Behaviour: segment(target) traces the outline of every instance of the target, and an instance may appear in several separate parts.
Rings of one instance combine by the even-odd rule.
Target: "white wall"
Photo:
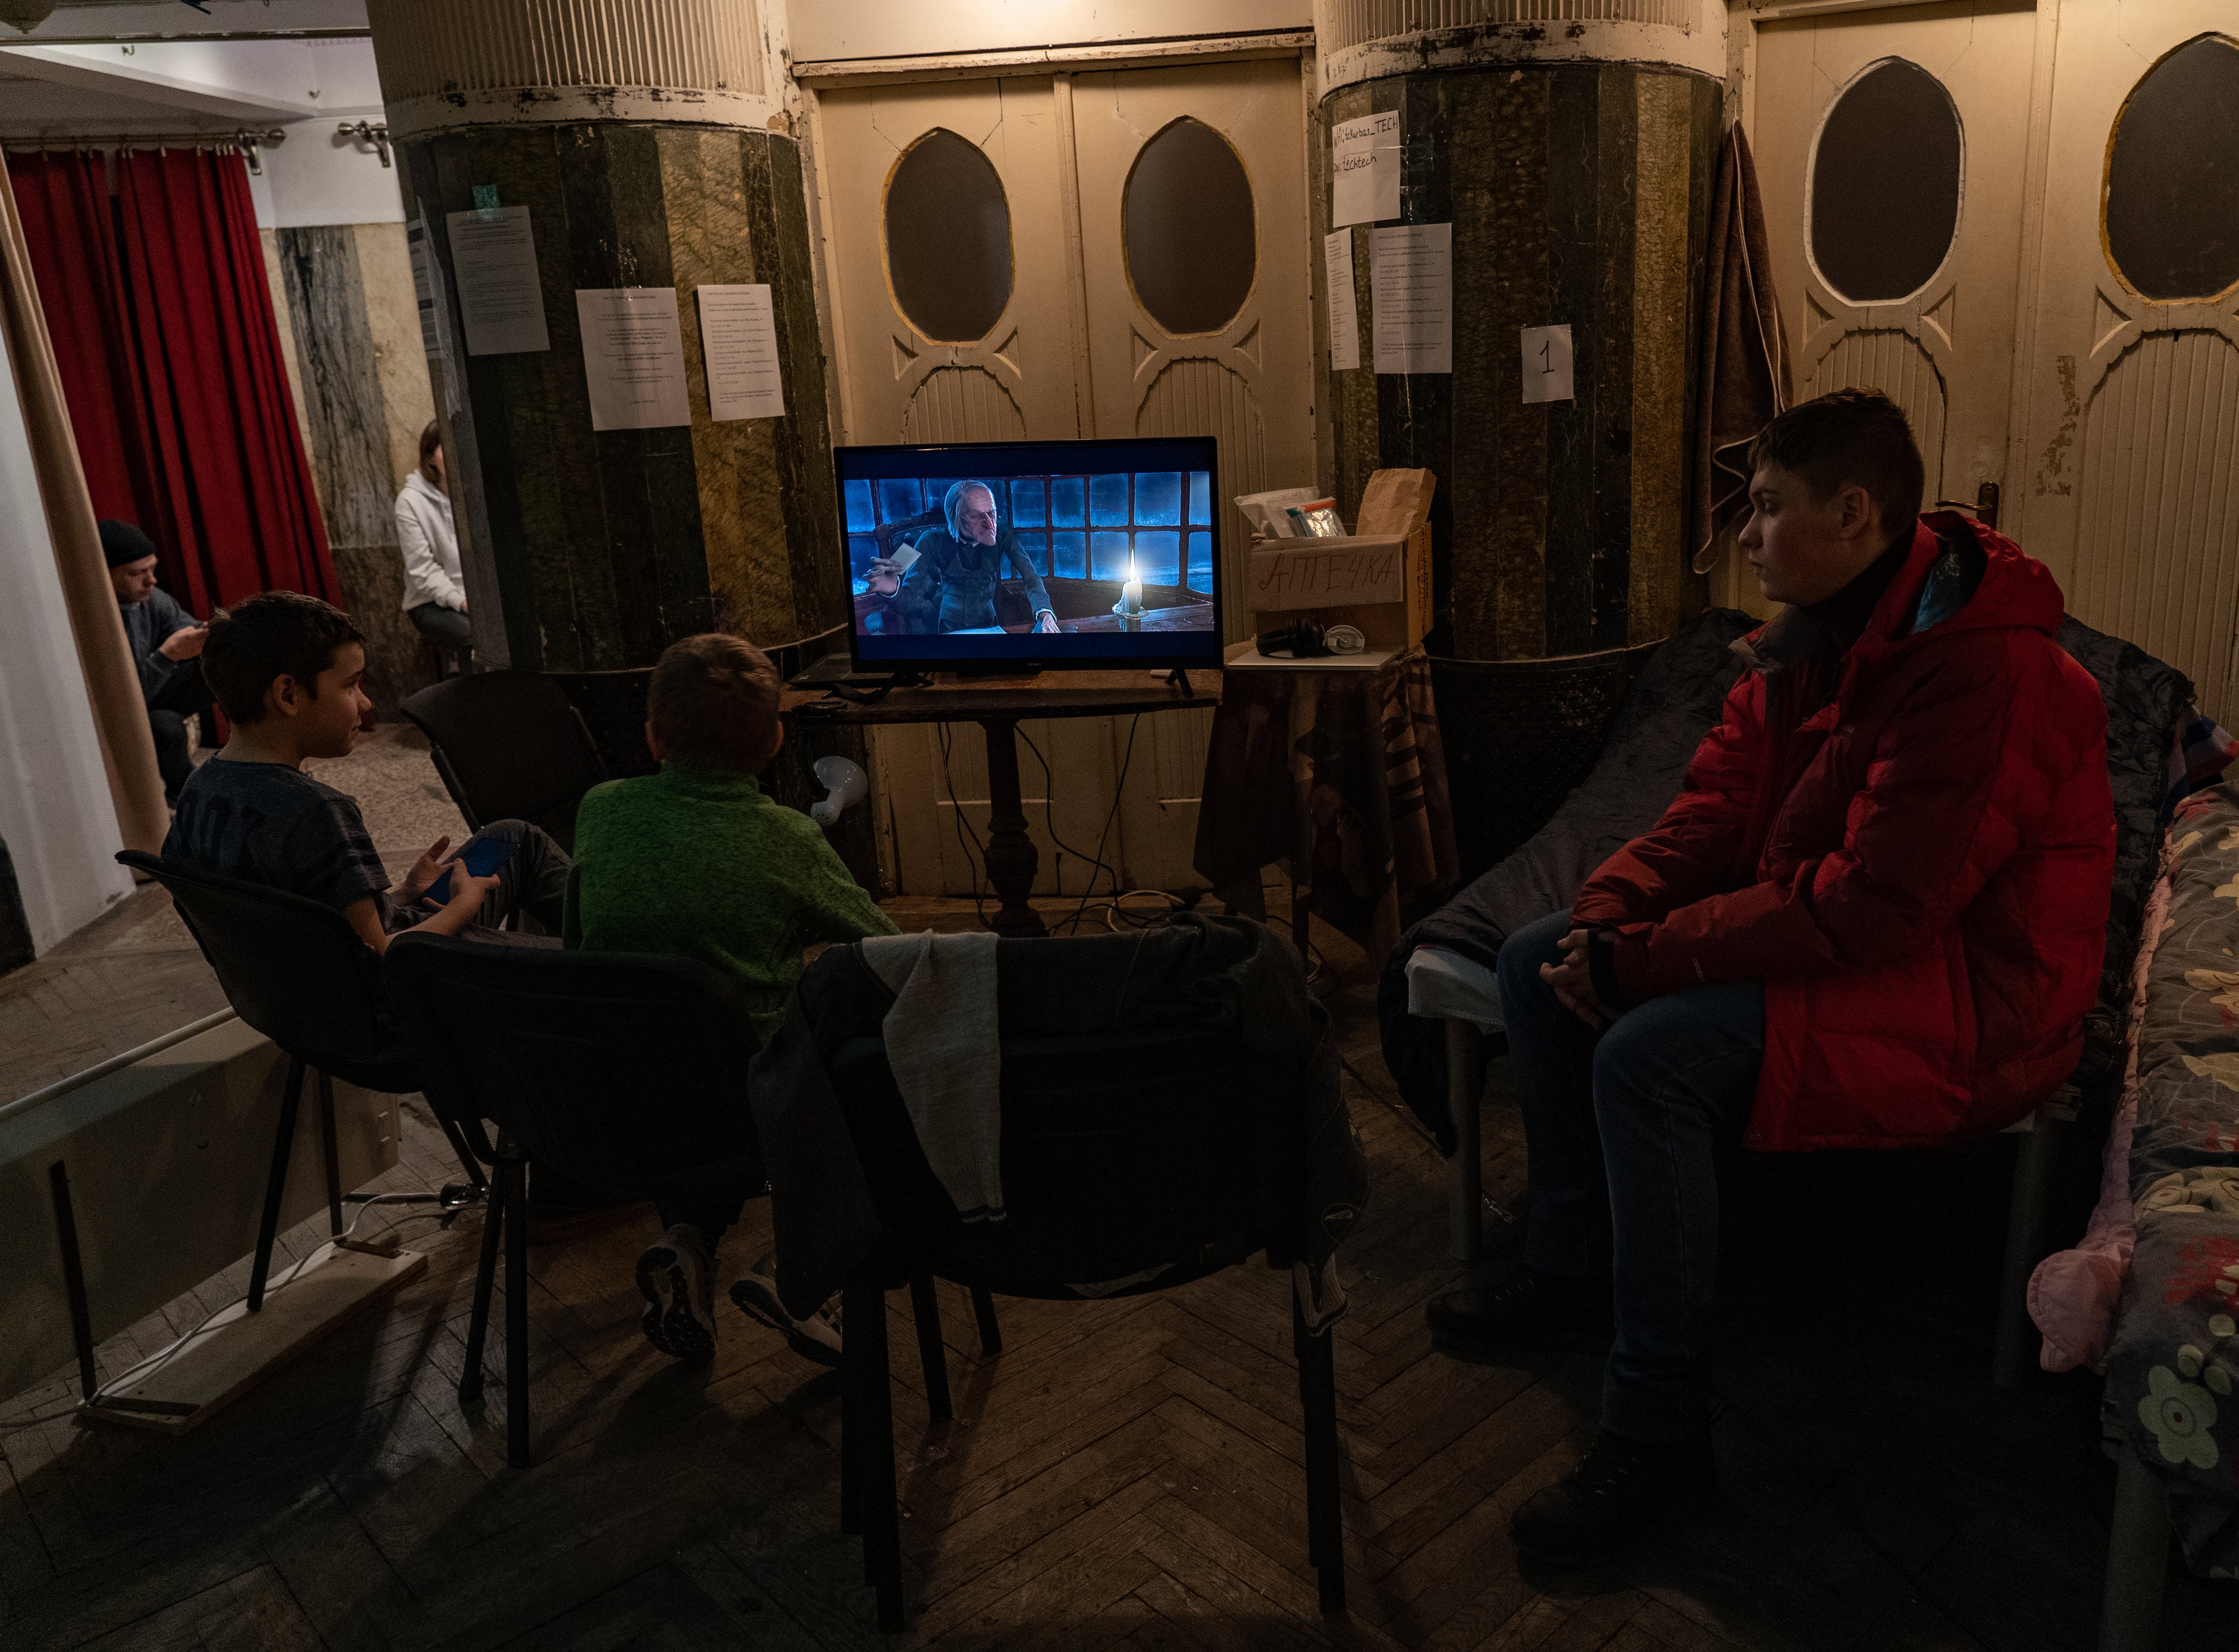
[[[897,3],[897,0],[798,0],[788,10],[793,63],[1026,48],[1111,41],[1133,41],[1312,28],[1312,0],[948,0],[945,4]]]
[[[250,175],[251,196],[261,228],[402,222],[402,201],[394,169],[382,167],[374,145],[339,135],[339,123],[384,119],[371,41],[361,38],[143,43],[130,45],[9,46],[0,40],[0,74],[13,76],[0,99],[0,136],[113,138],[119,135],[281,129],[286,139],[261,151],[262,174]]]
[[[284,125],[286,143],[261,150],[262,176],[251,174],[251,189],[260,229],[364,223],[402,223],[404,216],[396,170],[382,167],[372,145],[337,135],[338,118],[324,116]],[[362,113],[363,119],[378,123],[382,116],[378,107]],[[362,117],[355,110],[348,117],[353,121]]]
[[[56,564],[13,374],[0,356],[0,586],[9,595],[0,605],[0,836],[9,846],[35,946],[42,952],[131,891],[130,877],[112,858],[122,844]]]

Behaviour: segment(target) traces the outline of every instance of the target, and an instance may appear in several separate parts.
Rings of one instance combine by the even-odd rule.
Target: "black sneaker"
[[[670,1228],[660,1241],[641,1254],[636,1267],[637,1282],[647,1304],[641,1318],[647,1341],[658,1350],[680,1359],[708,1359],[714,1353],[715,1334],[709,1279],[713,1262],[701,1231],[697,1226],[681,1224]]]
[[[1605,1431],[1599,1433],[1581,1463],[1567,1478],[1533,1495],[1511,1516],[1511,1536],[1518,1550],[1547,1560],[1583,1561],[1598,1558],[1636,1539],[1680,1510],[1715,1493],[1717,1483],[1710,1435],[1685,1442],[1646,1443],[1627,1440]]]
[[[1425,1310],[1435,1349],[1463,1359],[1485,1359],[1514,1350],[1536,1349],[1607,1353],[1614,1337],[1610,1281],[1554,1276],[1524,1268],[1495,1285],[1466,1287],[1432,1299]]]
[[[743,1274],[730,1288],[731,1299],[747,1316],[782,1334],[795,1353],[816,1363],[837,1369],[841,1363],[842,1348],[840,1300],[836,1294],[813,1315],[798,1320],[785,1308],[778,1296],[769,1262],[764,1261],[759,1271]]]

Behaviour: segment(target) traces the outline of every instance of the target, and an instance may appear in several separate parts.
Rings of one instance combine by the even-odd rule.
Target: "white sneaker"
[[[647,1302],[641,1321],[647,1341],[662,1352],[681,1359],[705,1359],[714,1356],[716,1332],[709,1284],[713,1258],[701,1228],[678,1224],[640,1256],[636,1271],[638,1284]]]
[[[773,1278],[764,1272],[747,1272],[730,1287],[731,1300],[748,1317],[780,1332],[797,1354],[816,1363],[835,1368],[841,1363],[841,1301],[836,1294],[807,1319],[797,1319],[782,1306]],[[766,1269],[771,1265],[767,1260],[760,1265]]]

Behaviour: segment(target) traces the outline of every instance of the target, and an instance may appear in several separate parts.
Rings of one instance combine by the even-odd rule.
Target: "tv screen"
[[[906,671],[1215,667],[1222,662],[1214,438],[1203,437],[837,448],[834,454],[853,610],[851,647],[857,669]]]

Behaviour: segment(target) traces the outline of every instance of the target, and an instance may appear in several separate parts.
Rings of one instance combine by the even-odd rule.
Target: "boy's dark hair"
[[[686,766],[755,773],[773,758],[781,741],[780,704],[781,685],[774,668],[761,650],[738,638],[722,634],[702,634],[675,642],[664,652],[653,671],[648,694],[648,718],[665,745],[668,759]]]
[[[1777,415],[1755,439],[1750,456],[1751,472],[1772,464],[1804,478],[1816,502],[1823,502],[1846,484],[1858,484],[1878,508],[1884,529],[1893,534],[1919,516],[1923,500],[1924,474],[1923,461],[1903,410],[1878,390],[1846,388],[1805,401]]]
[[[363,643],[362,634],[346,614],[325,602],[301,593],[282,590],[260,594],[212,614],[200,660],[203,673],[226,717],[235,724],[251,725],[263,719],[265,690],[280,676],[292,677],[315,699],[317,676],[329,667],[338,648],[348,643]]]

